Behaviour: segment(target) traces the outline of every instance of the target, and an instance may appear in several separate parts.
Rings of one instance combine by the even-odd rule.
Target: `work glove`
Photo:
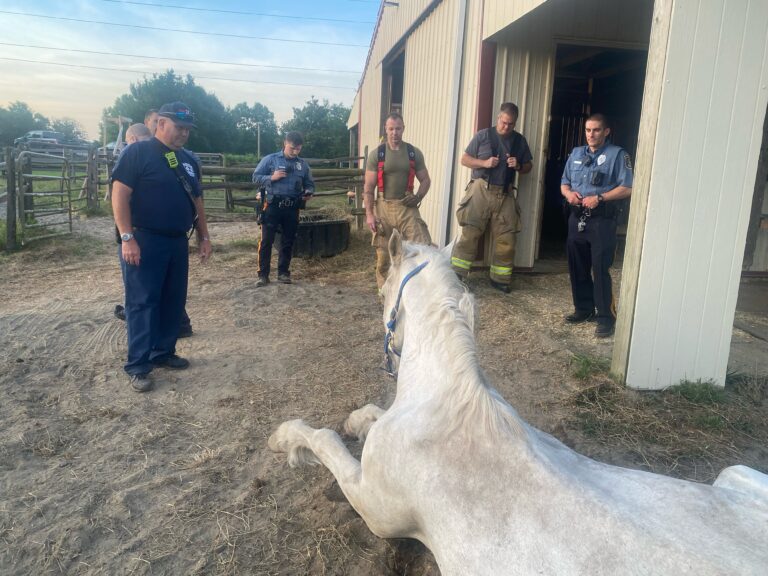
[[[421,201],[421,197],[416,194],[408,194],[402,199],[402,204],[407,207],[417,207]]]

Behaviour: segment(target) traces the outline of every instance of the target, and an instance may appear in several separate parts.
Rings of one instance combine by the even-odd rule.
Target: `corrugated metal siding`
[[[366,145],[370,148],[377,145],[381,131],[381,104],[382,62],[396,45],[403,39],[404,35],[423,13],[429,7],[433,4],[433,0],[408,0],[401,1],[399,6],[385,6],[382,13],[359,92],[361,109],[360,136],[360,154]],[[422,58],[429,59],[429,54],[424,54]]]
[[[518,235],[515,262],[516,267],[532,268],[537,253],[539,218],[542,204],[549,111],[551,100],[551,86],[553,74],[554,48],[553,44],[550,49],[533,51],[528,49],[499,46],[497,57],[497,81],[495,101],[495,109],[504,101],[514,101],[521,110],[516,129],[525,136],[534,157],[534,168],[529,174],[518,176],[518,196],[523,222],[523,232]]]
[[[451,123],[456,121],[452,109],[458,10],[459,0],[444,0],[414,32],[407,41],[405,57],[405,75],[403,105],[403,114],[406,124],[404,139],[422,150],[432,182],[431,190],[421,207],[421,213],[429,228],[435,242],[439,242],[444,235],[445,223],[442,219],[442,207],[448,196],[447,169],[453,161],[453,142],[450,137]]]
[[[470,178],[471,170],[460,165],[460,159],[466,146],[475,132],[475,121],[477,110],[480,50],[482,40],[484,36],[482,27],[483,17],[482,5],[484,0],[469,0],[466,18],[466,28],[463,57],[462,78],[460,89],[460,101],[457,127],[455,153],[452,160],[455,168],[449,220],[448,241],[459,237],[459,228],[455,218],[455,213],[464,191],[466,184]]]
[[[758,226],[757,239],[754,253],[752,266],[750,267],[750,271],[768,272],[768,184],[766,184],[764,191],[762,206],[762,214]]]
[[[506,27],[510,23],[520,18],[532,10],[545,3],[548,0],[485,0],[483,27],[487,37],[492,35]]]
[[[712,379],[722,384],[726,373],[732,327],[764,115],[768,101],[768,3],[719,0],[702,3],[695,0],[678,0],[674,3],[652,172],[626,383],[635,388],[661,388],[683,380]]]

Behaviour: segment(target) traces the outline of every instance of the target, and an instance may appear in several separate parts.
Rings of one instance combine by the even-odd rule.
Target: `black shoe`
[[[615,328],[615,324],[598,324],[595,330],[595,336],[598,338],[605,338],[609,337],[614,334]]]
[[[565,317],[565,321],[572,324],[577,324],[589,321],[592,321],[595,317],[594,311],[586,312],[581,312],[577,311]]]
[[[179,338],[187,338],[192,336],[193,335],[193,331],[191,326],[182,326],[179,332],[178,337]]]
[[[263,276],[259,276],[256,282],[255,287],[257,288],[265,286],[269,284],[270,282],[269,277]]]
[[[190,363],[188,360],[181,357],[175,354],[172,354],[167,356],[152,360],[152,363],[155,365],[177,370],[185,369],[189,367]]]
[[[126,320],[124,306],[120,305],[116,305],[114,311],[114,316],[118,319],[124,321]]]
[[[292,282],[290,274],[286,273],[280,273],[282,274],[278,274],[277,280],[279,283],[288,284],[292,284]]]
[[[153,388],[153,382],[148,373],[143,374],[129,375],[129,381],[131,385],[134,390],[141,393],[149,391]]]
[[[511,292],[511,285],[509,284],[505,284],[492,280],[490,280],[491,285],[496,289],[508,294]]]

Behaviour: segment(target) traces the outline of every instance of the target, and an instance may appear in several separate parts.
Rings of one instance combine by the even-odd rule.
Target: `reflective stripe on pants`
[[[462,229],[461,236],[454,246],[452,253],[452,263],[456,273],[465,277],[477,254],[478,244],[489,224],[492,241],[492,259],[490,271],[491,279],[502,284],[510,284],[514,262],[516,235],[521,229],[519,208],[513,194],[504,194],[501,186],[489,186],[485,180],[479,179],[470,182],[457,210],[457,219]],[[470,266],[465,266],[466,261]]]

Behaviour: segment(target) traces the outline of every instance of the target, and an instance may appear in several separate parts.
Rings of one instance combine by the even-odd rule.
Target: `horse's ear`
[[[466,320],[471,332],[474,333],[475,322],[476,318],[475,301],[471,293],[465,292],[460,299],[458,305],[460,310],[466,319]]]
[[[401,264],[403,257],[403,249],[402,238],[398,230],[394,229],[390,238],[388,247],[391,261],[393,266],[397,267]]]
[[[440,251],[441,254],[450,260],[452,254],[453,248],[456,243],[458,239],[454,238],[452,241],[443,248]]]

